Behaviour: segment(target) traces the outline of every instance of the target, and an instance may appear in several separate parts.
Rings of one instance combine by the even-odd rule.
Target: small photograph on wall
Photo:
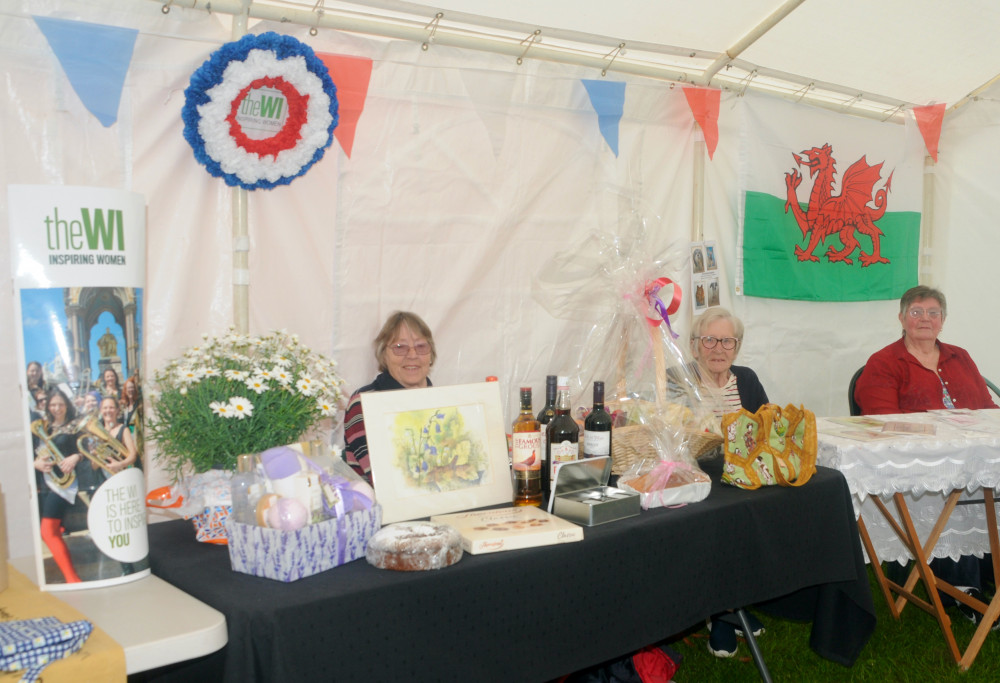
[[[691,243],[692,264],[691,297],[693,313],[697,314],[711,307],[721,305],[718,261],[717,260],[716,245],[714,241]]]

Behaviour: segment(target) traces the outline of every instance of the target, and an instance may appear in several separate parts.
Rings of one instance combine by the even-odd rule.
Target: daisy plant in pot
[[[279,330],[259,337],[231,331],[220,337],[204,336],[202,344],[191,347],[154,374],[153,416],[149,424],[150,433],[157,446],[157,458],[176,479],[217,469],[234,471],[239,454],[258,453],[270,448],[299,441],[326,422],[332,427],[337,418],[344,383],[337,373],[335,362],[301,344],[297,336]]]

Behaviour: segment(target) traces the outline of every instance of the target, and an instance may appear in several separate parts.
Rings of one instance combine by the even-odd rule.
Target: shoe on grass
[[[983,615],[979,612],[971,607],[959,601],[957,606],[960,613],[972,623],[977,625],[982,621]],[[972,587],[971,588],[963,587],[963,592],[989,605],[989,601],[985,596],[978,588]],[[1000,619],[992,625],[991,630],[995,632],[1000,631]]]
[[[724,658],[728,658],[732,657],[736,654],[738,645],[735,627],[731,624],[721,620],[713,618],[709,622],[710,638],[709,636],[708,650],[717,657]]]
[[[748,611],[745,612],[749,626],[754,637],[758,637],[766,632],[763,625],[757,617]],[[735,633],[737,637],[745,637],[740,624],[735,627]],[[737,624],[739,624],[738,617],[737,618]]]

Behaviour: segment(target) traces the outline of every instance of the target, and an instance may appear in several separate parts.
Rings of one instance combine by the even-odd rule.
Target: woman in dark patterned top
[[[355,391],[350,398],[344,418],[345,446],[343,456],[348,465],[368,482],[372,483],[371,470],[360,394],[370,391],[380,391],[419,388],[431,386],[428,374],[436,359],[436,350],[430,328],[417,314],[398,310],[389,316],[373,343],[374,354],[379,366],[379,374],[373,382]]]

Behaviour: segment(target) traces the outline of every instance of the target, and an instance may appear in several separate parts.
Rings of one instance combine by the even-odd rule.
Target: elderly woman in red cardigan
[[[901,298],[899,318],[902,328],[902,337],[871,356],[856,383],[854,397],[863,414],[898,414],[943,409],[981,409],[998,407],[991,397],[984,379],[968,353],[960,347],[944,343],[938,339],[947,315],[946,297],[939,290],[924,286],[917,286],[906,291]],[[982,599],[983,572],[990,573],[989,565],[972,556],[961,556],[958,561],[947,558],[936,558],[930,562],[935,575],[975,597]],[[959,602],[958,607],[966,618],[978,623],[982,615]],[[946,605],[957,604],[953,598],[941,592],[942,602]]]

